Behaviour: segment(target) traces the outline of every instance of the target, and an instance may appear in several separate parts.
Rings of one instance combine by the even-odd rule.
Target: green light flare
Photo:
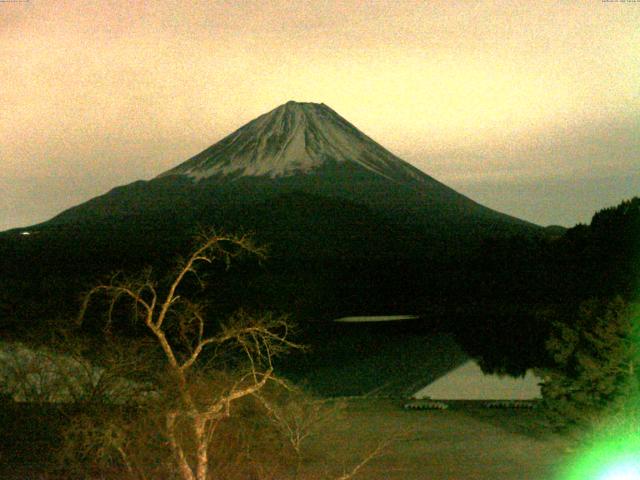
[[[618,462],[611,468],[606,470],[602,475],[598,476],[598,480],[636,480],[640,479],[640,465],[639,460],[635,459],[626,461]]]
[[[640,480],[640,417],[637,412],[631,412],[627,415],[621,415],[612,420],[613,425],[603,430],[577,451],[557,480]]]

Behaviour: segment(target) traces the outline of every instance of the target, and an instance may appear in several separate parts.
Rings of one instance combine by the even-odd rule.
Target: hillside
[[[254,233],[257,241],[270,247],[269,261],[251,274],[262,285],[273,285],[271,299],[264,298],[259,306],[287,308],[285,294],[301,275],[326,293],[333,306],[325,308],[327,312],[364,308],[370,311],[383,311],[401,306],[418,310],[423,292],[434,298],[463,278],[464,257],[475,250],[483,238],[544,235],[544,229],[480,205],[392,154],[324,104],[289,102],[253,120],[194,157],[148,181],[141,180],[119,187],[63,212],[45,223],[0,233],[0,265],[5,276],[90,278],[116,270],[134,271],[150,264],[162,269],[171,265],[175,256],[188,250],[194,234],[205,227]],[[240,291],[228,293],[246,299]]]

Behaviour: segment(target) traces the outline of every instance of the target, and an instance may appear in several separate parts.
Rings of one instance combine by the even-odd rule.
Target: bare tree
[[[255,395],[269,383],[277,381],[272,363],[273,357],[286,350],[300,347],[290,340],[291,326],[286,317],[269,315],[254,316],[244,311],[237,312],[211,333],[206,323],[204,305],[186,300],[180,293],[186,278],[191,276],[202,284],[197,268],[221,260],[228,265],[233,258],[246,252],[264,258],[264,249],[256,246],[249,237],[220,234],[202,236],[198,245],[184,261],[180,262],[169,282],[164,288],[154,281],[149,270],[139,279],[113,277],[110,283],[96,286],[85,296],[79,318],[81,322],[93,297],[102,293],[109,299],[108,320],[109,326],[119,301],[128,301],[132,308],[135,319],[143,324],[161,348],[168,373],[169,394],[165,398],[164,425],[166,438],[181,480],[206,480],[210,472],[209,453],[212,439],[218,424],[230,415],[233,403],[245,397]],[[231,383],[223,388],[216,388],[207,383],[197,367],[205,359],[210,362],[227,357],[231,350],[241,355],[244,367]],[[126,461],[126,452],[121,452],[129,473],[134,471]]]

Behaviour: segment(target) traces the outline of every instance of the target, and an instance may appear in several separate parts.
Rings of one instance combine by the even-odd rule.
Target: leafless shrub
[[[152,408],[164,417],[163,432],[179,477],[184,480],[205,480],[209,475],[212,443],[221,424],[231,416],[231,410],[239,400],[256,394],[269,383],[276,381],[272,359],[287,349],[299,347],[289,339],[291,325],[285,317],[267,315],[255,316],[241,310],[221,325],[214,334],[207,334],[203,307],[182,297],[179,289],[187,276],[192,275],[199,283],[198,266],[222,259],[228,265],[231,259],[247,251],[260,257],[265,253],[246,236],[213,235],[205,236],[187,259],[179,263],[172,280],[165,290],[161,290],[149,271],[137,279],[113,279],[111,283],[96,286],[86,296],[80,316],[82,320],[91,299],[98,294],[105,294],[109,299],[109,324],[117,303],[126,299],[132,306],[135,318],[143,323],[163,351],[166,370],[166,382],[161,393],[162,403],[156,403]],[[227,373],[224,368],[215,368],[217,360],[227,358],[232,353],[240,353],[244,361],[237,364],[228,382],[217,381],[216,372],[221,376]],[[208,362],[214,368],[199,368],[206,349],[208,354]],[[134,473],[133,468],[126,467],[130,474]]]
[[[211,234],[203,237],[191,255],[180,262],[168,284],[160,285],[148,270],[136,278],[113,277],[111,281],[94,287],[85,297],[79,320],[83,319],[92,300],[100,294],[107,298],[107,333],[124,301],[131,307],[134,320],[144,326],[160,355],[160,361],[144,355],[127,355],[127,348],[115,349],[108,362],[110,375],[150,383],[150,395],[137,395],[127,404],[102,403],[75,418],[65,435],[68,440],[61,450],[61,462],[71,474],[86,478],[99,475],[103,478],[205,480],[224,478],[228,480],[305,478],[309,475],[301,471],[304,441],[320,431],[337,410],[307,396],[275,375],[272,359],[288,350],[302,348],[291,340],[292,325],[287,317],[268,314],[255,315],[242,309],[217,326],[207,325],[204,305],[185,299],[184,279],[203,284],[197,268],[218,260],[226,263],[244,252],[264,257],[264,251],[245,236]],[[383,445],[364,455],[358,465],[332,476],[343,480],[353,478],[364,465],[379,454]]]

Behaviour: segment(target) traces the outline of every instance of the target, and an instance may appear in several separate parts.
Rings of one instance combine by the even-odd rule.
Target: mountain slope
[[[60,224],[121,217],[170,216],[175,212],[182,218],[208,222],[220,220],[209,211],[214,208],[231,210],[237,204],[250,205],[275,195],[297,192],[341,198],[373,208],[396,225],[412,224],[432,233],[456,232],[455,237],[520,230],[534,231],[536,226],[485,207],[460,194],[400,159],[368,137],[324,104],[289,102],[252,121],[199,154],[148,182],[137,182],[117,189],[64,212],[52,219],[48,224]]]
[[[254,120],[196,156],[149,181],[139,181],[119,187],[65,211],[46,222],[27,228],[38,234],[23,237],[18,229],[0,235],[0,269],[20,277],[27,271],[67,276],[112,271],[116,269],[135,270],[145,265],[169,266],[177,254],[186,251],[195,232],[202,227],[253,232],[258,242],[270,245],[269,273],[258,273],[254,280],[240,279],[227,296],[253,291],[251,301],[268,290],[274,295],[261,306],[281,306],[284,310],[300,288],[300,275],[328,296],[318,303],[301,308],[308,311],[351,309],[345,313],[376,312],[406,308],[422,300],[426,291],[434,298],[452,298],[465,289],[464,255],[472,251],[482,237],[508,235],[542,235],[544,229],[485,207],[451,189],[387,151],[325,105],[289,102]],[[261,285],[251,291],[248,285]],[[333,307],[325,301],[332,297]]]
[[[180,165],[160,175],[185,175],[198,180],[217,176],[236,177],[266,176],[272,178],[311,173],[328,162],[343,163],[354,163],[365,169],[398,183],[413,182],[434,182],[431,178],[395,156],[358,130],[351,124],[324,104],[298,103],[291,101],[257,118],[199,154]]]

